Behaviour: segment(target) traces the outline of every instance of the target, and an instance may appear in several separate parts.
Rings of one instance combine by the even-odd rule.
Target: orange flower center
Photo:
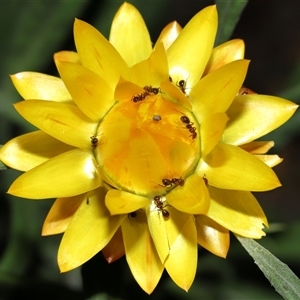
[[[101,169],[114,184],[122,189],[133,193],[150,197],[164,194],[175,186],[184,184],[184,179],[192,173],[199,159],[200,151],[199,127],[191,112],[180,105],[166,99],[166,95],[155,89],[155,93],[151,92],[140,93],[122,101],[117,102],[104,118],[99,127],[99,143],[95,150],[96,158]]]

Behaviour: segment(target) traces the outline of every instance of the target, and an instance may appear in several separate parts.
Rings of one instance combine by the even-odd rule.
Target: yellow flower
[[[102,250],[109,263],[125,255],[132,273],[139,285],[149,294],[153,291],[165,268],[175,283],[185,290],[189,289],[196,273],[198,244],[219,256],[226,257],[229,246],[229,231],[250,238],[259,238],[264,235],[263,224],[267,226],[267,220],[260,206],[250,191],[268,191],[281,185],[271,167],[282,161],[278,156],[264,154],[273,146],[273,142],[255,142],[254,140],[277,128],[292,116],[297,107],[294,103],[276,97],[259,95],[245,90],[240,90],[246,75],[249,61],[243,59],[245,46],[241,40],[234,40],[213,49],[217,25],[217,14],[215,6],[207,7],[194,16],[183,29],[175,22],[165,27],[153,49],[150,37],[142,17],[132,5],[124,3],[113,20],[109,42],[91,25],[79,20],[74,21],[74,34],[77,52],[58,52],[54,57],[61,78],[30,72],[22,72],[12,76],[13,84],[25,100],[14,105],[17,111],[40,130],[13,139],[1,148],[0,159],[8,166],[26,172],[13,183],[8,192],[13,195],[34,199],[57,198],[44,222],[43,235],[64,233],[58,253],[58,264],[62,272],[78,267]]]

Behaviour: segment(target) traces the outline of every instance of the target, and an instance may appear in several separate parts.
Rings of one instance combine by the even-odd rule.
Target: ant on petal
[[[164,208],[165,206],[162,200],[162,197],[160,196],[155,196],[153,200],[153,201],[157,208],[162,214],[165,219],[169,217],[170,215],[169,211],[168,211]]]

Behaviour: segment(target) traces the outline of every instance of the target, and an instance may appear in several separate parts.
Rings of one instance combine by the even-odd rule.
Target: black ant
[[[150,95],[150,93],[146,91],[145,92],[135,95],[131,98],[131,102],[132,100],[135,104],[136,103],[143,100],[148,96]]]
[[[88,206],[89,202],[89,198],[86,198],[86,203]]]
[[[164,187],[172,187],[173,183],[176,186],[183,186],[184,184],[184,178],[183,180],[180,176],[180,178],[164,179],[162,179],[162,184],[163,182]]]
[[[186,81],[185,80],[181,80],[177,83],[179,84],[176,84],[182,92],[182,93],[186,95],[186,90],[185,92],[186,88]]]
[[[192,139],[195,139],[197,136],[196,127],[193,127],[194,123],[189,121],[191,120],[186,116],[184,115],[180,117],[180,120],[184,123],[186,128],[188,129],[191,134]]]
[[[248,88],[244,86],[242,86],[238,92],[237,95],[245,95],[252,94],[256,94],[255,92]]]
[[[197,136],[196,127],[195,129],[194,127],[192,132],[191,129],[189,130],[191,133],[190,137],[192,137],[193,141]]]
[[[162,179],[163,187],[172,187],[173,182],[171,181],[173,180],[166,179]]]
[[[144,88],[143,88],[146,92],[151,93],[156,95],[157,94],[160,92],[160,88],[154,88],[150,85],[151,86],[144,86]]]
[[[186,116],[184,115],[180,117],[180,119],[183,123],[192,125],[195,123],[191,123],[189,118]]]
[[[137,216],[137,212],[135,211],[128,214],[129,221],[131,218],[135,218]]]
[[[96,148],[98,145],[98,138],[94,135],[90,137],[91,140],[91,144],[93,148]]]
[[[171,180],[174,185],[175,183],[175,186],[179,186],[177,185],[182,186],[184,185],[184,178],[183,180],[180,176],[180,178],[172,178]]]
[[[170,215],[169,211],[168,211],[164,208],[164,204],[161,197],[159,196],[155,196],[153,202],[154,200],[154,203],[159,211],[161,211],[162,214],[164,218],[168,218]]]

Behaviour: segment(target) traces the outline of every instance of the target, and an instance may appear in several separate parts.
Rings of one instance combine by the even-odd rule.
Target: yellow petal
[[[72,197],[64,198],[59,198],[55,201],[50,210],[44,222],[42,230],[42,236],[52,235],[64,232],[68,226],[71,219],[76,211],[80,205],[84,200],[87,194],[86,193]]]
[[[148,205],[150,201],[148,198],[123,191],[117,190],[112,189],[107,192],[105,199],[105,203],[107,207],[112,215],[119,214],[124,214],[132,212],[137,210]]]
[[[73,105],[48,101],[30,100],[32,101],[22,101],[14,105],[17,111],[29,122],[50,135],[67,144],[77,147],[91,149],[91,141],[90,137],[93,136],[96,131],[98,123],[92,121],[81,112],[79,108]]]
[[[201,144],[202,156],[206,156],[215,146],[218,143],[222,136],[227,123],[228,119],[227,115],[224,113],[217,113],[209,116],[205,119],[203,121],[201,124],[200,128]]]
[[[187,83],[187,88],[193,87],[200,78],[205,68],[212,51],[217,27],[217,11],[215,6],[210,6],[205,8],[195,15],[183,29],[178,37],[170,47],[168,48],[167,53],[169,64],[170,74],[174,82],[181,80],[185,80]]]
[[[229,190],[222,190],[211,187],[209,189],[211,200],[211,204],[207,216],[231,231],[242,236],[250,238],[260,238],[266,234],[262,231],[264,223],[267,227],[268,225],[267,220],[263,211],[254,196],[249,192]]]
[[[182,29],[180,25],[175,21],[174,21],[170,23],[162,30],[155,45],[155,48],[161,41],[163,44],[165,49],[168,49],[176,39],[180,33]]]
[[[237,92],[241,86],[246,76],[249,61],[243,60],[239,60],[230,63],[209,74],[203,78],[194,86],[189,95],[189,98],[192,103],[194,113],[200,123],[207,117],[212,114],[220,112],[225,112],[231,104],[234,99]]]
[[[102,175],[103,185],[107,190],[108,191],[112,189],[116,189],[119,187],[104,173],[103,174],[102,172],[101,177]]]
[[[146,59],[149,57],[152,51],[152,45],[151,41],[150,36],[145,23],[140,13],[134,6],[129,3],[125,2],[121,6],[117,12],[113,20],[110,33],[109,40],[121,55],[126,62],[130,67],[137,63]]]
[[[166,53],[164,47],[162,43],[159,43],[148,59],[140,62],[133,66],[130,70],[130,77],[131,81],[137,84],[142,87],[152,85],[150,86],[159,87],[162,81],[167,81],[169,76],[168,71],[168,63]]]
[[[125,248],[127,262],[134,277],[137,282],[144,291],[149,294],[154,290],[162,274],[164,268],[159,258],[148,229],[146,217],[143,212],[138,211],[136,217],[131,219],[125,218],[122,224],[122,230]]]
[[[85,68],[78,64],[66,62],[56,62],[59,73],[70,93],[74,101],[84,114],[94,121],[98,121],[103,118],[103,117],[113,105],[115,103],[114,96],[114,91],[106,83],[103,79],[93,72]]]
[[[127,216],[125,215],[111,216],[104,203],[105,190],[101,189],[96,189],[93,195],[89,195],[89,203],[83,202],[77,210],[72,219],[62,239],[58,253],[58,263],[61,272],[65,272],[73,269],[83,264],[106,246],[122,222]]]
[[[80,60],[79,56],[77,52],[69,51],[61,51],[54,54],[54,61],[63,61],[70,62],[78,64],[80,64]]]
[[[273,167],[279,164],[284,160],[277,155],[255,155],[255,157],[256,157],[262,161],[267,165],[272,168]]]
[[[223,66],[224,65],[236,60],[243,59],[244,57],[245,48],[245,44],[243,40],[239,39],[235,39],[228,41],[216,47],[212,50],[212,53],[210,58],[203,75],[204,76],[210,73]]]
[[[114,98],[118,101],[122,101],[127,100],[132,98],[134,94],[135,95],[144,92],[144,89],[140,86],[132,82],[124,80],[125,79],[121,78],[115,90],[115,94]]]
[[[123,256],[124,254],[125,256],[125,250],[123,241],[122,232],[120,228],[119,228],[114,235],[107,245],[103,248],[102,253],[109,264],[117,260]]]
[[[152,86],[153,84],[150,78],[153,77],[150,73],[149,62],[147,59],[136,64],[130,68],[130,80],[134,83],[141,87],[143,87],[151,84]],[[154,86],[157,86],[157,82],[156,84],[154,83]],[[158,81],[156,80],[155,80],[156,82]],[[144,90],[141,91],[144,92]]]
[[[106,39],[100,32],[86,22],[76,19],[74,25],[74,37],[76,46],[80,59],[82,65],[97,74],[104,79],[109,86],[114,89],[121,75],[124,78],[128,78],[128,68],[125,62],[116,50]]]
[[[225,131],[224,130],[223,141],[226,143],[237,145],[248,143],[266,134],[280,126],[288,120],[294,113],[298,106],[294,103],[284,99],[272,96],[253,94],[250,94],[236,97],[232,104],[226,113],[228,114],[230,120]]]
[[[27,171],[56,156],[65,152],[69,151],[74,148],[57,140],[52,137],[41,131],[36,131],[34,132],[28,133],[17,137],[11,140],[4,145],[0,150],[0,160],[6,165],[14,169],[22,171]]]
[[[196,214],[205,214],[209,207],[209,195],[205,184],[202,178],[196,174],[193,174],[186,179],[183,186],[179,186],[177,187],[167,194],[167,200],[169,204],[179,210],[187,213]]]
[[[160,84],[161,89],[163,92],[163,97],[170,100],[183,106],[189,110],[193,109],[192,108],[191,104],[187,97],[172,83],[169,81],[168,81],[161,82],[161,86]]]
[[[267,152],[274,146],[274,142],[272,141],[254,141],[249,143],[241,145],[239,147],[248,152],[254,154],[263,154]]]
[[[273,189],[281,185],[274,171],[261,161],[254,156],[236,146],[219,143],[208,156],[205,156],[203,164],[200,164],[198,170],[199,174],[205,174],[209,182],[209,184],[219,188],[252,191],[264,191]]]
[[[197,230],[197,240],[200,245],[209,251],[216,255],[221,257],[226,258],[230,243],[230,238],[228,229],[225,228],[206,216],[204,215],[196,215],[195,219]]]
[[[50,100],[60,102],[68,101],[72,99],[62,80],[60,78],[40,73],[34,72],[21,72],[10,76],[12,81],[15,87],[19,93],[25,100],[29,99]]]
[[[196,273],[198,252],[197,243],[197,235],[195,223],[193,215],[189,215],[188,218],[184,218],[184,224],[181,220],[180,224],[176,224],[169,222],[167,224],[167,228],[168,234],[170,238],[170,253],[165,263],[165,267],[170,276],[175,283],[180,287],[186,291],[188,291],[193,282]],[[175,210],[170,209],[171,213],[171,217],[178,221],[178,216],[175,216]],[[172,242],[173,239],[170,233],[176,230],[177,232],[176,239]],[[170,230],[171,225],[174,229]],[[181,214],[180,212],[177,213]]]
[[[168,222],[172,222],[172,215],[171,218],[164,218],[161,213],[154,204],[150,207],[148,207],[146,211],[149,230],[153,240],[157,252],[159,257],[162,264],[164,264],[167,257],[169,255],[170,247],[168,236],[166,228],[166,223]]]
[[[68,197],[77,195],[99,187],[102,183],[97,164],[92,154],[78,149],[76,149],[57,156],[34,168],[18,177],[11,186],[8,193],[19,197],[35,199],[62,197]]]

